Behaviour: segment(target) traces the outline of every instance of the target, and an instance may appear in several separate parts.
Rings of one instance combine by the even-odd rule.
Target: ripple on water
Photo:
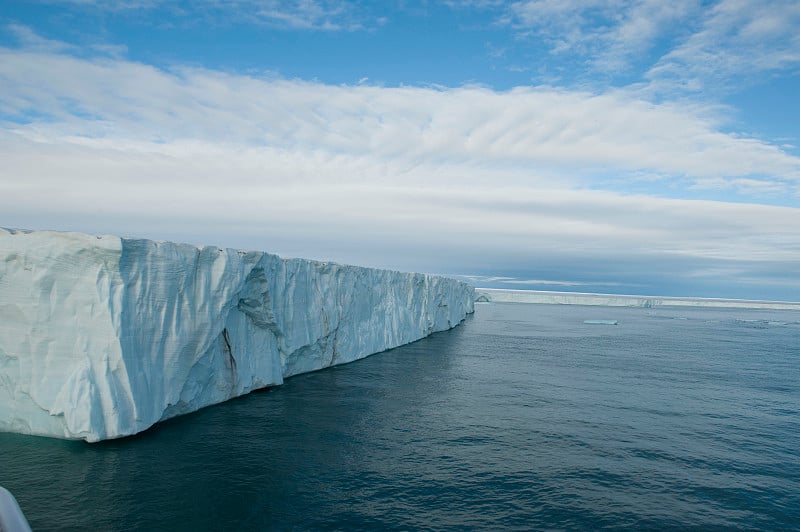
[[[788,528],[800,522],[800,363],[800,320],[797,313],[695,309],[670,310],[602,308],[602,318],[619,320],[618,327],[585,327],[582,320],[598,318],[597,309],[549,305],[483,305],[459,328],[353,364],[289,379],[286,384],[170,421],[136,437],[93,445],[0,434],[0,482],[16,494],[34,529],[85,528],[124,530],[237,528],[244,529],[498,529],[631,527],[642,528]]]

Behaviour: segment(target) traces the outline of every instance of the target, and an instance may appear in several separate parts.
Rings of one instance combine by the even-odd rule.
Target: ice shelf
[[[268,253],[74,233],[0,229],[0,430],[14,432],[95,441],[135,434],[161,421],[268,386],[281,384],[288,376],[353,361],[455,326],[473,311],[474,290],[470,285],[444,277],[382,270],[297,259],[284,259]]]
[[[790,310],[800,310],[800,302],[793,302],[708,298],[632,295],[603,294],[547,291],[476,288],[476,302],[552,304],[571,305],[614,306],[651,308],[664,307],[742,308],[755,309]]]

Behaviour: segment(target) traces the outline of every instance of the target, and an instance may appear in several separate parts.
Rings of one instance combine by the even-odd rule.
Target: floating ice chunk
[[[15,498],[8,490],[0,486],[0,531],[7,532],[31,532],[31,529]]]

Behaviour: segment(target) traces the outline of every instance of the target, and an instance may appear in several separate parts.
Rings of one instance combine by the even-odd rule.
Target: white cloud
[[[38,0],[42,3],[53,4],[63,4],[112,11],[120,11],[140,9],[152,9],[166,2],[163,0]]]
[[[381,25],[378,19],[369,19],[364,10],[357,9],[352,2],[341,0],[197,0],[179,5],[169,0],[39,0],[45,3],[68,5],[81,9],[121,14],[132,11],[148,12],[158,10],[166,10],[178,20],[212,22],[216,24],[241,23],[261,24],[273,27],[308,30],[345,30],[349,31],[363,29],[363,24],[369,20],[374,25]]]
[[[284,248],[289,240],[309,241],[318,238],[335,242],[368,242],[367,247],[385,243],[393,248],[393,259],[411,250],[428,249],[461,257],[475,253],[497,256],[550,255],[584,257],[639,254],[675,255],[732,260],[796,260],[800,251],[800,218],[794,209],[661,199],[596,191],[544,188],[538,184],[509,186],[516,178],[498,169],[465,164],[424,163],[411,169],[380,161],[315,153],[311,150],[280,150],[191,142],[129,144],[50,138],[43,142],[5,135],[0,150],[3,162],[0,208],[6,219],[32,215],[38,223],[61,228],[66,221],[100,225],[95,230],[149,232],[171,228],[170,238],[176,238],[176,226],[190,226],[192,240],[204,240],[203,235],[238,233],[256,247],[274,248],[252,239],[279,240]],[[314,251],[306,247],[295,252],[306,254]]]
[[[578,258],[590,269],[599,261],[649,260],[646,270],[674,261],[785,262],[796,266],[800,252],[800,217],[795,208],[668,199],[599,190],[598,177],[657,175],[663,181],[729,184],[753,188],[800,181],[800,161],[770,144],[721,132],[708,109],[643,102],[622,91],[603,94],[536,88],[498,92],[483,88],[436,89],[412,87],[336,86],[288,80],[269,80],[199,69],[165,70],[110,58],[82,59],[60,54],[0,49],[0,112],[8,118],[0,132],[0,225],[110,232],[271,250],[282,253],[407,269],[442,271],[475,270],[504,263],[538,263],[554,257]]]
[[[543,39],[550,45],[552,52],[559,54],[577,54],[589,57],[593,66],[605,71],[627,70],[631,62],[647,54],[657,40],[673,29],[675,22],[684,22],[697,13],[700,3],[696,0],[675,0],[669,3],[655,0],[521,0],[510,4],[504,20],[522,33],[527,32]]]
[[[68,51],[76,49],[75,47],[61,41],[47,39],[34,32],[29,26],[13,23],[5,25],[5,30],[12,34],[22,47],[30,51],[44,52],[46,53],[51,52],[55,53]]]
[[[655,0],[520,0],[507,5],[501,20],[522,34],[542,40],[558,58],[578,58],[596,73],[616,74],[629,73],[638,62],[648,62],[643,75],[654,92],[669,94],[736,88],[744,82],[756,83],[759,73],[786,73],[800,66],[800,4],[794,0],[724,0],[708,3],[697,0],[677,0],[670,2]],[[649,58],[653,53],[661,55],[653,64]]]
[[[660,59],[648,72],[648,77],[663,87],[681,86],[695,90],[701,90],[710,86],[735,84],[739,85],[758,74],[774,71],[783,71],[800,66],[800,4],[793,0],[722,0],[705,12],[701,27],[687,39]]]
[[[514,285],[537,286],[548,286],[571,287],[584,287],[591,286],[596,287],[600,286],[611,287],[630,286],[623,283],[606,281],[591,282],[569,281],[564,281],[537,279],[514,279],[503,282],[505,284]]]
[[[616,72],[629,70],[631,63],[644,56],[654,47],[655,43],[677,25],[681,26],[689,23],[690,19],[698,14],[700,3],[696,0],[675,0],[668,2],[660,0],[643,0],[632,4],[617,15],[615,25],[605,28],[596,35],[598,50],[592,62],[595,67],[605,72]]]
[[[560,287],[564,288],[587,287],[633,287],[638,285],[630,283],[625,283],[613,281],[584,281],[564,280],[542,279],[525,279],[503,276],[496,276],[476,275],[457,275],[456,277],[478,286],[498,286],[509,287],[522,285],[533,287]]]
[[[615,14],[624,4],[625,0],[525,0],[511,3],[505,20],[518,30],[531,32],[546,39],[555,52],[576,51],[582,52],[592,45],[598,31],[598,20],[604,22],[613,18]]]
[[[571,178],[562,171],[557,178],[579,184],[596,173],[650,172],[699,179],[761,178],[771,181],[800,181],[800,160],[766,142],[719,132],[714,108],[651,103],[634,99],[625,91],[597,94],[541,88],[519,88],[504,92],[472,87],[444,89],[410,87],[336,86],[297,81],[267,80],[200,69],[160,70],[146,65],[110,59],[86,60],[63,55],[0,49],[0,71],[5,85],[0,104],[2,112],[26,123],[29,112],[37,117],[33,124],[14,127],[20,135],[43,135],[118,143],[169,142],[187,139],[292,151],[309,150],[317,157],[350,157],[396,168],[409,168],[421,163],[444,164],[449,161],[503,166],[517,183],[554,180],[551,169],[569,167]]]
[[[320,2],[309,0],[299,1],[292,5],[285,2],[263,1],[248,2],[251,8],[255,8],[254,19],[295,29],[317,29],[326,30],[359,29],[361,25],[347,18],[349,4],[341,2]]]

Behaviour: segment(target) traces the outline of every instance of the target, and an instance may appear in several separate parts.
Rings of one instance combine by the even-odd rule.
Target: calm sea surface
[[[352,364],[292,378],[286,384],[162,424],[136,437],[96,444],[0,434],[0,483],[16,495],[34,530],[65,529],[125,530],[280,529],[564,529],[605,527],[786,529],[800,527],[800,312],[785,311],[682,309],[678,310],[497,304],[477,306],[476,314],[456,329]],[[617,319],[620,325],[586,325],[586,319]]]

